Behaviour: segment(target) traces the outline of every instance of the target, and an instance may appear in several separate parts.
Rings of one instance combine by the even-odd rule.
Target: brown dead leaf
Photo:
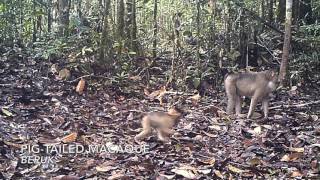
[[[83,94],[84,89],[85,85],[85,81],[82,77],[81,79],[78,83],[77,87],[76,88],[76,92],[80,94],[80,95]]]
[[[154,99],[155,98],[159,96],[163,96],[166,92],[166,86],[163,86],[163,88],[162,86],[160,90],[157,90],[149,94],[149,97]]]
[[[210,165],[214,165],[216,161],[215,158],[208,158],[210,159],[201,160],[202,163]]]
[[[131,111],[130,113],[127,117],[127,121],[128,120],[130,121],[134,119],[133,114]]]
[[[193,105],[196,106],[200,100],[201,98],[200,94],[197,94],[190,97],[190,98]]]
[[[291,161],[290,160],[289,154],[288,156],[287,154],[283,156],[280,160],[280,161],[285,162]]]
[[[303,153],[304,152],[304,148],[289,148],[289,151],[294,152]]]
[[[280,161],[286,162],[293,161],[294,161],[300,158],[303,154],[304,153],[293,153],[289,155],[287,154],[282,157]]]
[[[114,168],[114,166],[109,163],[104,163],[96,167],[96,170],[99,172],[107,172]]]
[[[67,143],[74,142],[75,141],[77,137],[77,133],[75,132],[72,133],[62,138],[61,140],[63,143]]]
[[[182,166],[184,167],[180,167],[170,170],[173,172],[186,178],[191,179],[196,179],[197,177],[197,170],[194,168],[190,166]]]
[[[28,145],[26,144],[18,144],[7,141],[3,141],[4,143],[5,144],[12,147],[19,149],[22,149],[20,148],[24,145]]]
[[[161,180],[165,179],[170,180],[175,178],[173,177],[177,176],[175,174],[171,175],[167,175],[162,173],[159,173],[159,177],[158,175],[157,180]]]
[[[236,173],[241,173],[245,171],[243,170],[231,165],[228,165],[228,169],[233,172]]]
[[[261,164],[261,160],[259,158],[255,157],[251,159],[250,158],[249,163],[250,165],[255,166]]]
[[[317,159],[315,159],[311,161],[311,168],[314,170],[318,169],[319,164]]]
[[[301,172],[297,171],[293,171],[291,175],[291,177],[302,177],[303,175]]]
[[[71,74],[69,70],[65,68],[64,68],[60,70],[59,73],[59,78],[62,80],[68,80],[71,76]]]
[[[144,88],[144,93],[146,96],[150,96],[150,93],[148,89],[146,88]]]
[[[140,81],[141,79],[141,77],[139,76],[130,76],[129,79],[135,81]]]
[[[123,171],[119,171],[121,172],[113,172],[111,173],[112,175],[108,177],[108,180],[123,179],[124,179],[128,178],[126,179],[130,178],[126,176]]]
[[[224,179],[224,177],[220,171],[218,170],[214,170],[215,175],[220,178],[223,179]]]
[[[261,126],[256,126],[258,127],[254,128],[254,131],[256,135],[262,134],[261,133]]]
[[[61,175],[57,176],[51,179],[54,180],[79,180],[80,178],[80,177],[69,175]]]

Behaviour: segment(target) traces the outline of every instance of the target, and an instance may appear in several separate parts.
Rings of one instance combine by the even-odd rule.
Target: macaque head
[[[277,87],[279,83],[279,80],[277,72],[274,70],[269,70],[265,71],[266,75],[265,76],[268,81],[269,81],[268,86],[269,87],[273,90],[275,90]]]
[[[182,108],[175,106],[173,107],[172,107],[168,110],[168,114],[170,115],[179,116],[183,116],[185,113],[184,109],[183,111]]]

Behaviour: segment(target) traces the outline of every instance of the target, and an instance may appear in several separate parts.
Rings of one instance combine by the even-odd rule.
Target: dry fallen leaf
[[[61,140],[63,143],[67,143],[74,142],[75,141],[77,137],[77,133],[75,132],[72,133],[62,138]]]
[[[224,179],[224,177],[219,170],[214,170],[215,175],[220,178],[223,179]]]
[[[59,78],[62,80],[68,80],[71,76],[71,74],[69,70],[65,68],[64,68],[60,70],[59,73]]]
[[[196,106],[200,100],[201,98],[200,94],[197,94],[190,97],[190,98],[193,105]]]
[[[261,126],[256,126],[258,127],[254,128],[254,131],[256,135],[262,134],[261,133]]]
[[[1,108],[3,114],[4,114],[9,117],[13,116],[13,114],[9,111],[3,108]]]
[[[114,168],[114,166],[107,164],[109,163],[106,163],[102,164],[96,167],[96,170],[99,172],[107,172]]]
[[[122,172],[119,172],[115,173],[108,177],[108,180],[122,179],[126,179],[126,175]]]
[[[82,77],[81,79],[78,83],[77,87],[76,88],[76,93],[77,91],[80,95],[83,94],[84,89],[85,85],[85,81]]]
[[[294,152],[303,153],[304,152],[304,148],[289,148],[289,151]]]
[[[303,175],[298,171],[293,171],[291,175],[291,177],[302,177]]]
[[[167,92],[166,90],[166,86],[162,86],[160,90],[157,90],[149,94],[148,96],[151,100],[158,99],[160,103],[161,107],[163,104],[163,97],[166,93]],[[147,96],[148,92],[147,93],[146,88],[144,91]]]
[[[80,177],[69,175],[61,175],[57,176],[51,179],[54,180],[79,180],[80,178]]]
[[[303,154],[304,153],[293,153],[289,155],[287,154],[282,157],[280,161],[286,162],[293,161],[294,161],[300,158]]]
[[[172,168],[172,172],[173,172],[186,178],[192,179],[196,179],[197,177],[196,171],[197,172],[195,168],[187,166],[182,166],[184,167],[180,167],[173,169]]]
[[[141,77],[139,76],[130,76],[128,79],[135,81],[140,81],[141,79]]]
[[[133,117],[133,113],[131,111],[130,113],[127,117],[127,120],[131,121],[131,120],[135,119]]]
[[[289,154],[288,156],[287,154],[283,156],[280,161],[285,162],[291,161],[290,160]]]
[[[255,157],[251,159],[250,158],[249,163],[250,165],[255,166],[261,164],[261,160],[259,158]]]
[[[27,145],[25,144],[18,144],[7,141],[4,140],[3,143],[4,141],[4,145],[5,144],[12,147],[19,149],[21,149],[21,147]]]
[[[233,172],[236,173],[242,173],[243,171],[243,170],[231,165],[228,165],[228,169]]]
[[[177,176],[175,174],[171,175],[161,174],[159,172],[159,176],[155,179],[158,180],[164,180],[162,179],[170,180],[175,178],[173,177]]]

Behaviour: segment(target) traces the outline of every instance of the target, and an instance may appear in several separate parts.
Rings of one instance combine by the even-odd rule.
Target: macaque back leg
[[[161,129],[157,129],[158,133],[158,137],[160,141],[166,142],[170,141],[169,140],[167,133]]]
[[[258,99],[257,95],[254,95],[251,99],[251,101],[248,114],[247,116],[248,120],[252,115],[254,111],[258,101]]]
[[[227,114],[231,114],[234,111],[236,99],[237,99],[236,90],[236,86],[235,82],[232,77],[233,76],[228,76],[225,81],[225,87],[228,100],[227,107]]]
[[[235,99],[236,103],[235,101],[235,105],[236,115],[240,115],[241,113],[241,108],[242,100],[240,96],[237,96]]]
[[[168,128],[162,128],[162,132],[168,135],[174,134],[176,131],[172,129]]]
[[[151,134],[151,127],[150,120],[146,117],[144,117],[142,121],[142,128],[143,128],[142,132],[140,132],[137,136],[136,134],[135,138],[137,141],[142,139],[144,138],[150,134]]]
[[[262,106],[264,114],[264,117],[267,118],[268,117],[269,99],[265,98],[262,102]]]

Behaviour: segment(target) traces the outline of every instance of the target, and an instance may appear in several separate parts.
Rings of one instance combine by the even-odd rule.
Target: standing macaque
[[[153,112],[146,114],[143,118],[141,123],[143,128],[142,132],[135,136],[135,140],[138,141],[145,138],[146,137],[151,134],[152,128],[157,130],[157,135],[159,140],[165,142],[169,141],[169,135],[174,134],[175,132],[172,128],[176,125],[181,117],[184,113],[181,109],[180,109],[176,107],[169,109],[169,111],[167,112]]]
[[[269,94],[276,89],[277,85],[278,79],[276,72],[272,70],[267,70],[260,72],[247,72],[228,75],[225,80],[225,88],[228,99],[227,110],[227,114],[233,113],[235,108],[236,115],[240,115],[241,113],[242,96],[251,97],[251,101],[249,110],[247,118],[251,117],[258,102],[262,102],[262,106],[264,113],[264,117],[267,118],[268,116],[269,98]]]

